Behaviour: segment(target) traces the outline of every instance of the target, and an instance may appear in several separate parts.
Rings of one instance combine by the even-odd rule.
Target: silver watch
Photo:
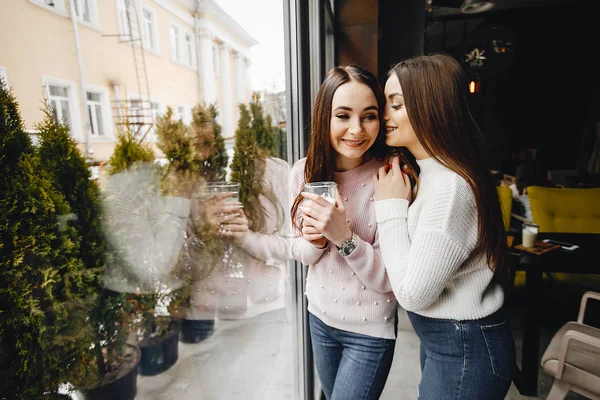
[[[339,248],[338,246],[338,251],[342,256],[346,257],[351,255],[357,247],[358,243],[357,237],[353,232],[351,239],[344,242],[342,244]]]

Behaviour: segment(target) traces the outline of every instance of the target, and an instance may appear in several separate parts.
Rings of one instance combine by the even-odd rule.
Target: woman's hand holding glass
[[[249,222],[244,212],[242,203],[237,201],[232,201],[231,198],[236,197],[235,193],[225,192],[227,193],[217,193],[209,200],[207,208],[207,218],[211,224],[218,227],[221,235],[231,238],[235,244],[241,244],[245,236],[249,230]]]
[[[400,198],[408,200],[410,202],[412,198],[412,188],[409,176],[401,170],[399,157],[395,156],[391,158],[391,164],[387,166],[387,163],[379,169],[378,174],[373,176],[373,181],[375,189],[375,195],[377,200],[383,200],[393,198]]]
[[[313,241],[318,240],[318,234],[338,246],[340,246],[352,237],[352,233],[347,223],[346,216],[346,210],[339,192],[337,193],[336,204],[334,205],[323,197],[317,194],[302,191],[301,195],[309,201],[303,202],[299,208],[302,213],[303,223],[303,236],[310,242],[316,245]],[[316,247],[324,247],[324,245]]]

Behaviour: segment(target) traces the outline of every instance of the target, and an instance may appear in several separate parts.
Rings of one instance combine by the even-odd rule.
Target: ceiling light
[[[488,10],[494,7],[493,1],[489,0],[464,0],[461,7],[461,12],[468,14],[480,13]]]

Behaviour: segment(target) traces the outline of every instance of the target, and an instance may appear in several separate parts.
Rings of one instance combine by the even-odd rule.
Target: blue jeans
[[[313,354],[323,391],[328,400],[356,400],[379,399],[389,373],[394,354],[395,340],[372,337],[333,328],[327,325],[311,313],[309,313],[310,330]]]
[[[489,316],[478,320],[466,321],[435,319],[424,317],[408,311],[409,319],[421,341],[421,369],[422,373],[418,399],[423,400],[503,400],[510,386],[513,367],[515,360],[515,351],[514,342],[505,315],[501,310]]]

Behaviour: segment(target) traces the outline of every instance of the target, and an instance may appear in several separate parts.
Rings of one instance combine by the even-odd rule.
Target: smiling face
[[[427,158],[428,156],[417,138],[407,113],[402,88],[395,72],[388,79],[385,86],[385,93],[386,103],[383,120],[384,119],[386,135],[386,145],[394,147],[406,146],[417,159]]]
[[[330,126],[330,143],[336,154],[336,170],[343,171],[357,167],[366,161],[365,154],[370,147],[374,144],[378,135],[380,126],[378,104],[373,91],[365,84],[352,80],[340,86],[334,94],[332,102],[332,110]]]

